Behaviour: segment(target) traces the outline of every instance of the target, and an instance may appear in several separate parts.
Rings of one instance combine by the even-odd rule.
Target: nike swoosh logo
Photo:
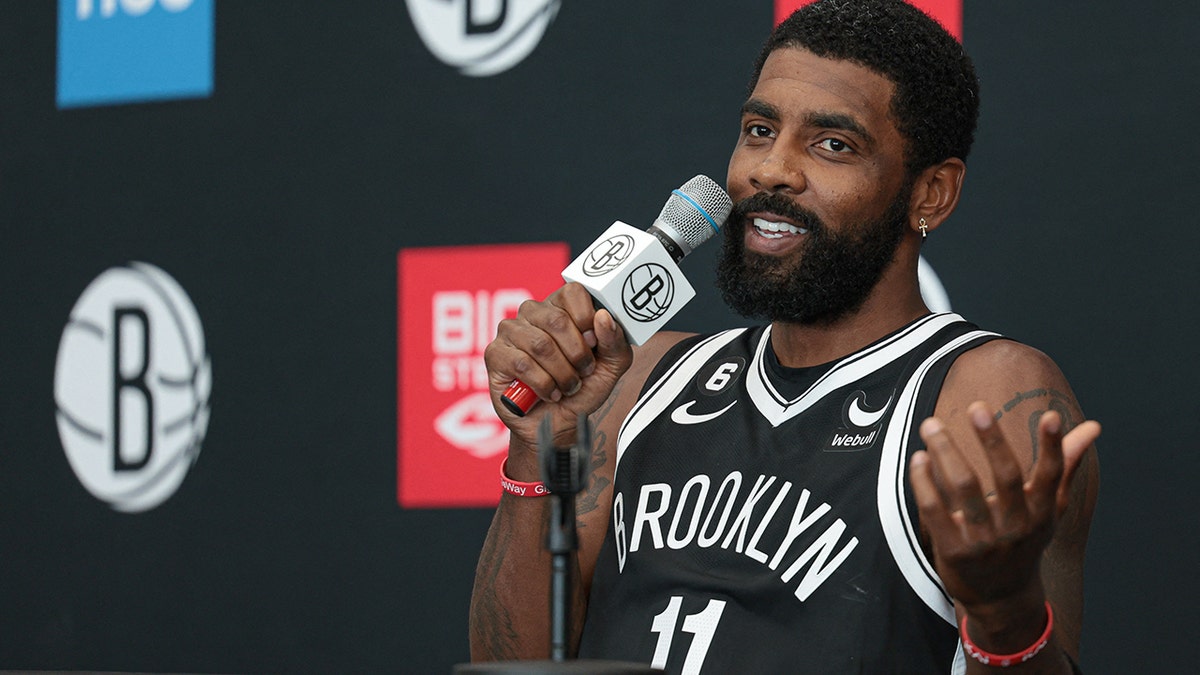
[[[873,426],[881,420],[890,405],[891,397],[883,407],[876,411],[868,411],[863,409],[862,405],[865,401],[865,394],[860,392],[852,401],[847,411],[847,416],[850,422],[857,427],[864,428]]]
[[[696,400],[692,400],[674,409],[671,414],[671,419],[678,424],[685,425],[699,424],[713,420],[720,416],[734,406],[737,402],[736,400],[732,402],[724,408],[716,412],[694,415],[689,412],[690,408],[698,402]]]

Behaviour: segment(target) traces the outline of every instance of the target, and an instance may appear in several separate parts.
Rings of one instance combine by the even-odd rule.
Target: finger
[[[1063,473],[1062,430],[1062,419],[1056,411],[1048,411],[1042,415],[1038,422],[1039,454],[1030,477],[1024,488],[1030,513],[1042,517],[1046,516],[1056,503],[1059,484]]]
[[[995,486],[995,501],[1000,515],[1011,518],[1023,516],[1026,508],[1023,490],[1024,484],[1024,476],[1020,465],[995,420],[991,410],[984,402],[975,402],[968,409],[968,415],[987,457]]]
[[[553,388],[563,395],[571,395],[580,389],[582,378],[590,374],[594,368],[595,359],[576,320],[566,308],[554,302],[538,303],[529,300],[521,306],[518,322],[510,327],[504,334],[505,339],[516,348],[526,353],[536,365],[553,379]],[[556,400],[549,391],[543,392],[532,382],[520,378],[536,390],[541,397]],[[586,320],[589,327],[592,319],[589,315]]]
[[[571,317],[574,323],[581,331],[589,352],[596,347],[596,340],[593,326],[594,318],[597,308],[593,298],[582,285],[576,282],[572,282],[563,286],[549,299],[564,309]],[[581,365],[581,369],[586,367],[586,363]],[[588,355],[581,355],[586,359]]]
[[[1095,442],[1099,437],[1102,430],[1101,425],[1097,422],[1088,420],[1077,426],[1064,436],[1061,443],[1062,447],[1065,473],[1073,473],[1085,453]]]
[[[608,310],[602,309],[597,312],[595,318],[596,357],[601,366],[614,373],[621,374],[627,369],[632,360],[632,349],[622,329]]]
[[[536,311],[530,313],[530,320],[554,337],[560,349],[581,376],[586,376],[594,366],[594,356],[592,350],[595,345],[593,325],[596,310],[591,297],[579,283],[572,283],[564,286],[548,298],[544,306],[532,306]]]
[[[558,388],[558,384],[553,375],[525,351],[512,343],[508,337],[512,337],[518,342],[522,341],[518,334],[525,329],[518,327],[504,327],[502,322],[502,329],[508,336],[496,339],[485,348],[484,357],[489,376],[490,386],[496,400],[503,394],[514,380],[518,380],[531,388],[540,399],[555,401],[561,399],[562,395]]]
[[[910,463],[909,477],[920,518],[925,530],[945,548],[945,536],[957,536],[960,527],[950,518],[950,512],[943,499],[932,473],[932,463],[926,450],[913,453]]]
[[[1081,464],[1084,457],[1101,433],[1101,425],[1094,421],[1086,421],[1070,431],[1062,440],[1063,459],[1064,465],[1063,475],[1060,481],[1056,500],[1058,513],[1061,514],[1069,501],[1070,490],[1077,470]]]
[[[926,443],[931,459],[933,477],[951,514],[964,530],[964,536],[974,540],[990,538],[992,530],[992,516],[982,492],[978,478],[950,437],[941,421],[936,418],[928,418],[921,424],[920,435]]]

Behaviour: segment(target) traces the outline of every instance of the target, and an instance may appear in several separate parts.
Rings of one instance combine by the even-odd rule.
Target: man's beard
[[[907,182],[882,216],[875,220],[849,226],[843,233],[834,233],[815,214],[778,195],[758,193],[735,204],[726,228],[723,252],[717,268],[717,286],[729,306],[744,317],[811,325],[829,325],[860,308],[894,257],[907,225],[907,209],[913,187]],[[778,214],[807,229],[806,241],[788,256],[778,257],[744,251],[744,229],[754,225],[745,218],[750,212],[768,212]]]

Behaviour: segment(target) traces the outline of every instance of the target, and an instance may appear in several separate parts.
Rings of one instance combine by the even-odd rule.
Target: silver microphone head
[[[716,182],[704,175],[697,175],[672,193],[655,223],[657,227],[664,231],[687,253],[714,235],[725,222],[732,208],[731,199]]]

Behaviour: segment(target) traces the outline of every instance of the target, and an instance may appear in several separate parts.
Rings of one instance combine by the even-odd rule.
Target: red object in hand
[[[501,397],[501,401],[509,411],[520,417],[525,416],[538,401],[538,397],[530,387],[519,380],[514,380],[509,386]]]

